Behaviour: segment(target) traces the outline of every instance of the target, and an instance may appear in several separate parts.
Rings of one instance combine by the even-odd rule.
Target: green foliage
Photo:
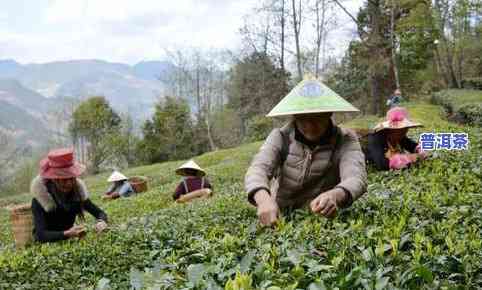
[[[212,120],[213,120],[213,125],[212,129],[216,144],[217,144],[222,148],[228,148],[240,145],[242,140],[241,129],[241,120],[235,109],[225,108],[225,109],[214,112]]]
[[[241,132],[244,136],[248,120],[254,116],[265,115],[289,92],[289,88],[288,84],[289,78],[289,73],[276,67],[272,60],[266,54],[255,52],[238,62],[232,69],[228,87],[229,107],[237,111],[241,119]]]
[[[396,30],[399,39],[400,51],[398,56],[400,65],[400,77],[405,90],[412,93],[417,91],[425,82],[433,80],[423,80],[426,74],[417,75],[417,71],[424,71],[431,62],[430,61],[433,57],[434,27],[432,13],[431,1],[423,0],[406,0],[400,2],[401,18],[397,21]]]
[[[119,127],[121,120],[117,113],[111,108],[107,100],[103,97],[91,97],[80,104],[73,113],[72,120],[68,128],[75,144],[79,137],[85,137],[90,144],[88,152],[92,172],[97,173],[102,162],[116,153],[118,148],[115,144],[119,144]]]
[[[441,105],[444,109],[449,119],[459,122],[478,126],[482,126],[482,91],[478,90],[461,90],[454,89],[450,90],[445,90],[432,94],[431,99],[432,103]]]
[[[84,136],[90,139],[96,140],[100,136],[111,131],[112,129],[120,124],[120,117],[113,111],[105,97],[91,97],[80,104],[73,113],[72,121],[69,128],[72,135],[75,136]]]
[[[359,41],[351,41],[347,51],[341,61],[328,76],[326,81],[328,86],[332,88],[333,90],[352,103],[358,108],[365,112],[369,110],[367,99],[369,88],[366,73],[368,69],[368,65],[364,56],[364,49]]]
[[[467,104],[460,107],[457,113],[457,117],[455,118],[459,118],[465,123],[471,124],[477,126],[482,127],[482,103],[477,103],[479,104]]]
[[[39,161],[37,158],[32,158],[32,159],[24,161],[6,181],[0,188],[0,196],[4,195],[7,196],[30,191],[30,182],[37,174],[38,167]]]
[[[135,133],[133,121],[129,115],[127,115],[122,117],[122,120],[120,128],[116,146],[119,158],[124,160],[126,167],[131,167],[137,165],[141,162],[139,155],[137,151],[139,144],[141,140]]]
[[[193,152],[193,136],[192,123],[189,106],[186,100],[169,97],[165,97],[165,99],[160,101],[156,106],[155,113],[151,120],[147,120],[143,126],[143,139],[139,144],[138,150],[141,157],[144,162],[151,163],[168,160],[181,159],[191,156]]]
[[[198,155],[211,150],[207,133],[207,125],[205,117],[203,115],[199,115],[194,122],[192,130],[193,130],[192,150],[192,154],[190,155]]]
[[[382,109],[376,111],[379,115],[383,108],[384,99],[395,89],[394,60],[397,65],[400,85],[403,96],[409,99],[417,99],[421,96],[448,87],[458,87],[460,82],[466,88],[480,88],[478,79],[482,71],[482,43],[480,39],[482,28],[480,21],[480,1],[442,1],[414,0],[386,1],[366,1],[357,15],[360,40],[352,41],[340,64],[335,66],[328,76],[328,84],[336,91],[351,101],[364,112],[368,111],[369,106]],[[395,44],[391,44],[391,14],[393,10]],[[394,50],[395,60],[390,56]],[[436,4],[440,4],[440,10]]]
[[[481,11],[481,6],[480,1],[466,0],[461,0],[457,1],[435,1],[433,6],[434,8],[434,21],[436,25],[435,33],[440,41],[437,45],[437,64],[440,68],[440,72],[444,77],[445,82],[449,88],[461,88],[461,83],[465,78],[480,77],[482,45],[480,41],[480,34],[482,25],[480,21]]]
[[[257,116],[255,117],[254,117],[248,121],[247,130],[247,134],[246,138],[248,142],[261,141],[265,139],[269,134],[273,128],[273,119],[271,118],[266,117],[262,116]]]
[[[478,90],[482,90],[482,77],[477,77],[479,78],[473,77],[475,78],[467,78],[462,80],[462,87],[465,89],[471,89]]]
[[[471,138],[470,150],[459,152],[440,151],[408,170],[389,172],[376,172],[369,168],[369,191],[350,208],[342,210],[335,219],[327,219],[314,215],[306,208],[284,214],[278,225],[273,228],[261,228],[258,224],[255,209],[247,203],[242,184],[245,171],[252,157],[258,150],[260,143],[253,143],[229,150],[223,150],[199,156],[196,161],[207,170],[215,188],[215,197],[190,204],[177,204],[171,201],[172,190],[179,180],[172,172],[182,161],[164,163],[128,169],[126,175],[144,175],[150,178],[150,191],[137,196],[112,202],[101,201],[98,193],[107,186],[104,174],[86,179],[94,201],[107,211],[112,220],[111,231],[99,236],[89,233],[85,240],[64,242],[47,245],[34,245],[25,250],[15,251],[10,248],[11,237],[0,236],[3,246],[0,250],[0,289],[76,289],[110,285],[110,289],[245,289],[476,289],[482,287],[482,211],[480,155],[482,151],[482,135],[478,128],[466,127],[462,128],[441,119],[438,106],[423,104],[413,104],[408,106],[412,117],[426,125],[423,129],[411,130],[411,135],[434,130],[438,132],[467,132]],[[360,120],[353,123],[365,124],[370,121]]]

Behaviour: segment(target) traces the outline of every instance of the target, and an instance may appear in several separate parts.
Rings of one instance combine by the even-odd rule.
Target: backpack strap
[[[290,146],[289,132],[286,132],[280,129],[278,129],[280,134],[282,138],[282,144],[280,152],[280,166],[281,168],[284,164],[284,163],[286,160],[289,153],[289,144]]]
[[[201,189],[204,189],[205,181],[204,177],[201,177]]]
[[[277,169],[275,169],[274,174],[275,177],[280,177],[281,175],[282,169],[285,162],[289,153],[289,147],[290,143],[289,134],[289,130],[288,132],[281,129],[277,129],[282,139],[281,149],[280,150],[279,154],[280,160],[279,165]]]
[[[334,161],[335,155],[339,148],[340,148],[343,141],[343,132],[341,128],[339,127],[335,127],[336,129],[334,141],[333,148],[331,156],[331,161],[333,165],[334,163]]]
[[[184,178],[182,182],[185,190],[185,194],[189,193],[189,192],[186,180]]]

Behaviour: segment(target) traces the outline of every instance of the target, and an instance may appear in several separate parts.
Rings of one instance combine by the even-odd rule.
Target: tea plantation
[[[441,107],[427,104],[411,104],[409,108],[412,118],[425,124],[425,128],[409,132],[416,139],[421,132],[468,132],[470,140],[470,150],[458,152],[437,151],[427,160],[405,171],[377,173],[369,167],[369,191],[350,208],[340,212],[334,220],[313,215],[306,208],[285,214],[276,228],[262,228],[258,225],[255,209],[248,204],[243,189],[243,179],[247,166],[261,143],[255,143],[203,155],[194,159],[208,172],[215,189],[215,196],[209,200],[180,205],[173,203],[171,194],[179,178],[172,173],[182,162],[170,162],[126,170],[126,175],[144,175],[150,178],[150,190],[136,197],[108,202],[100,200],[100,194],[106,186],[107,174],[86,178],[94,201],[106,210],[111,220],[111,230],[101,235],[90,232],[85,239],[46,245],[33,245],[24,250],[13,249],[7,210],[0,209],[0,289],[272,289],[482,289],[482,151],[480,127],[461,126],[445,121],[441,116]],[[28,201],[32,198],[28,194],[0,201],[0,206]],[[373,117],[351,121],[346,127],[373,123]]]
[[[482,90],[467,90],[453,89],[451,90],[444,90],[434,93],[431,97],[431,102],[442,106],[449,117],[449,119],[459,122],[478,126],[482,126]]]

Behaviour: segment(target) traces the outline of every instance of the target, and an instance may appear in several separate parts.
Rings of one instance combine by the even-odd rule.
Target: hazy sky
[[[258,1],[254,0],[116,0],[0,0],[0,59],[14,59],[22,63],[77,59],[99,59],[132,64],[143,60],[162,59],[164,48],[189,46],[209,48],[234,48],[238,46],[240,38],[238,32],[243,22],[242,16],[250,12]],[[329,38],[334,50],[341,51],[346,47],[347,40],[351,37],[350,32],[354,27],[339,8],[337,12],[341,15],[340,29]],[[362,1],[346,0],[346,5],[355,14]]]

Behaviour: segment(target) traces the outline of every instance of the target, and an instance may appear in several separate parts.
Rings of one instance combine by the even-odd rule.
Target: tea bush
[[[417,104],[410,107],[411,115],[428,126],[423,129],[412,130],[413,136],[425,131],[450,132],[468,132],[470,139],[470,150],[458,152],[438,151],[429,159],[406,170],[395,172],[376,172],[369,168],[369,191],[350,208],[341,211],[335,219],[327,219],[311,214],[307,208],[285,213],[279,224],[273,228],[262,228],[258,225],[255,209],[247,203],[242,183],[247,166],[261,143],[248,144],[235,149],[205,154],[195,159],[207,169],[215,187],[216,195],[210,199],[182,205],[172,203],[170,195],[178,179],[172,172],[182,162],[173,162],[131,169],[126,173],[150,176],[152,186],[150,191],[133,198],[108,202],[100,201],[97,194],[93,197],[108,213],[112,219],[111,231],[101,235],[90,234],[82,241],[69,241],[47,245],[36,245],[17,251],[11,248],[11,238],[2,237],[5,247],[0,253],[0,289],[272,289],[474,289],[482,287],[482,176],[481,169],[482,135],[480,128],[462,127],[441,120],[438,106]],[[86,179],[93,192],[100,192],[104,188],[106,175]]]
[[[434,93],[431,99],[432,103],[441,105],[447,114],[449,119],[457,122],[471,124],[477,126],[482,126],[482,90],[465,90],[453,89],[451,90],[446,90]]]

